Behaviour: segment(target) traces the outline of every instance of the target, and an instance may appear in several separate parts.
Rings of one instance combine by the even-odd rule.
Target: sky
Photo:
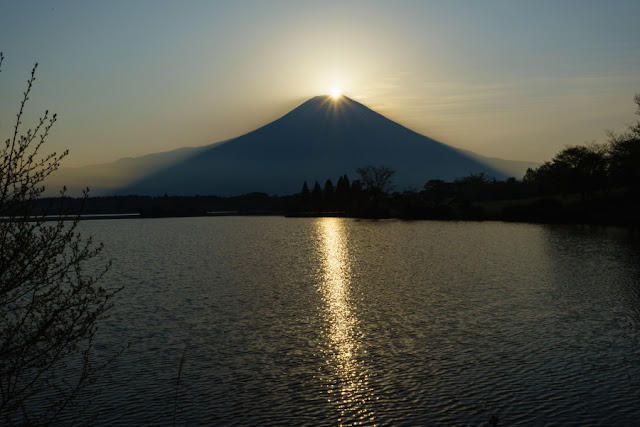
[[[445,143],[490,157],[543,162],[566,146],[606,140],[605,129],[621,131],[636,118],[633,94],[640,92],[640,2],[636,0],[571,0],[331,1],[172,1],[154,0],[66,1],[3,0],[0,4],[0,49],[5,57],[0,76],[0,135],[4,141],[10,135],[32,65],[38,61],[37,78],[24,123],[28,128],[46,108],[58,114],[58,121],[45,147],[50,151],[71,150],[62,166],[82,166],[190,146],[199,146],[239,136],[278,118],[313,96],[329,93],[336,85],[348,96],[415,131]]]

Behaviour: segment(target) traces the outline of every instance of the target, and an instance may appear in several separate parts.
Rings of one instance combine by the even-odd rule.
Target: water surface
[[[104,256],[115,260],[104,284],[127,286],[117,299],[111,319],[99,330],[98,353],[130,340],[132,346],[115,364],[94,407],[98,423],[170,424],[173,420],[176,379],[183,350],[188,344],[178,389],[177,420],[179,424],[279,424],[480,425],[495,414],[503,424],[633,424],[640,416],[640,253],[638,240],[624,231],[493,222],[365,221],[332,218],[212,217],[207,218],[89,221],[81,227],[106,244]]]

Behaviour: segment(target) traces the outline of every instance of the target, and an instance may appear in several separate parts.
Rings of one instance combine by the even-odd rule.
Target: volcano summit
[[[317,96],[305,102],[284,116],[256,130],[236,138],[198,150],[192,156],[145,176],[117,192],[123,194],[157,195],[167,193],[173,195],[210,195],[229,196],[255,192],[284,195],[298,192],[305,180],[310,186],[316,181],[323,183],[328,179],[335,180],[345,173],[352,179],[356,178],[355,169],[367,165],[384,165],[397,171],[394,180],[397,189],[420,188],[430,179],[452,180],[469,174],[482,172],[500,180],[507,175],[483,162],[481,156],[459,150],[410,130],[347,97]]]

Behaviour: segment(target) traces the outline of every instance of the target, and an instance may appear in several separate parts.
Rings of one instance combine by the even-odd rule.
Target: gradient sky
[[[633,94],[640,91],[640,0],[434,1],[162,1],[158,0],[58,1],[4,0],[0,6],[0,49],[6,57],[0,77],[0,137],[8,138],[31,65],[40,63],[29,112],[31,117],[47,108],[59,114],[59,121],[47,146],[49,151],[68,148],[72,151],[63,166],[80,166],[188,146],[198,146],[238,136],[276,119],[312,96],[327,93],[338,84],[346,95],[416,131],[456,147],[467,149],[483,155],[518,160],[545,161],[566,145],[605,140],[604,129],[623,130],[634,118]]]

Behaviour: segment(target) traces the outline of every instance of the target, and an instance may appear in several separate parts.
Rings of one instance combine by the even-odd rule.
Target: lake
[[[492,222],[368,221],[340,218],[204,217],[85,221],[80,228],[106,244],[102,256],[115,262],[103,283],[107,286],[125,285],[108,320],[98,329],[97,356],[127,342],[133,343],[102,381],[102,393],[93,403],[94,423],[172,424],[175,408],[177,424],[268,425],[482,425],[495,414],[503,425],[525,424],[632,425],[640,418],[640,240],[626,230]],[[176,404],[177,379],[184,353]]]

